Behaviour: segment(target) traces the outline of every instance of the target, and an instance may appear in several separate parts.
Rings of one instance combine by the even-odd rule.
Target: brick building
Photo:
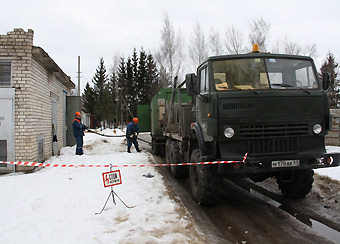
[[[340,129],[339,131],[340,125],[340,109],[331,109],[330,111],[333,119],[332,124],[332,131],[329,131],[328,135],[326,137],[326,141],[325,139],[326,145],[336,146],[340,146]]]
[[[33,38],[34,34],[33,30],[14,29],[5,35],[0,35],[0,161],[30,161],[41,162],[53,154],[57,154],[61,147],[66,146],[66,103],[67,97],[75,86],[73,82],[41,47],[33,46]],[[12,165],[0,164],[0,172],[13,171],[14,169]],[[16,168],[17,171],[28,169],[21,167]],[[58,141],[53,143],[55,136],[57,137]]]

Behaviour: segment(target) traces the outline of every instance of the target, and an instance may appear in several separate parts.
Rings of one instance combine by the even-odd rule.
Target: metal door
[[[57,99],[52,97],[52,155],[54,156],[58,155],[58,151],[57,134]]]
[[[14,88],[0,88],[0,146],[0,161],[15,161],[14,146]],[[0,167],[0,172],[10,172],[14,171],[14,165],[2,164],[1,162]]]

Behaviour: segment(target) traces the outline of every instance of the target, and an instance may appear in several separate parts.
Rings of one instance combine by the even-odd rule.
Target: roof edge
[[[69,75],[68,77],[64,72],[55,62],[48,54],[48,53],[44,51],[41,47],[37,46],[32,46],[32,54],[33,58],[40,62],[45,69],[49,72],[52,73],[57,76],[62,83],[64,85],[69,89],[75,89],[75,85],[72,81]]]

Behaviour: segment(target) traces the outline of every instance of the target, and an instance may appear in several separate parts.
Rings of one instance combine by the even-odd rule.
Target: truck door
[[[196,115],[197,121],[202,131],[203,135],[205,141],[213,141],[213,136],[216,132],[217,128],[216,121],[213,117],[213,110],[214,102],[213,102],[211,90],[209,82],[209,70],[207,65],[202,67],[198,71],[198,86],[199,94],[196,99],[196,103],[197,111],[196,109],[197,117]]]

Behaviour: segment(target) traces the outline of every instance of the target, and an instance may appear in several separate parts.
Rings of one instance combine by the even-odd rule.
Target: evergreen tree
[[[95,97],[94,90],[89,84],[88,81],[85,87],[84,92],[82,95],[83,111],[86,113],[90,114],[94,114]]]
[[[127,80],[127,66],[125,61],[124,58],[121,58],[120,63],[118,67],[117,81],[118,91],[118,98],[120,109],[118,109],[118,118],[120,121],[123,116],[124,118],[124,112],[125,110],[123,105],[122,107],[122,103],[121,96],[125,97],[126,91],[125,89],[128,87]],[[120,122],[123,123],[123,121]]]
[[[112,103],[116,103],[118,98],[118,91],[117,93],[118,85],[117,78],[115,72],[113,72],[110,77],[109,81],[108,86],[110,92],[111,100],[114,102]]]
[[[116,113],[115,108],[115,104],[113,100],[112,99],[110,88],[109,84],[106,84],[106,85],[103,92],[103,96],[101,101],[103,105],[103,112],[102,119],[112,124],[112,123],[115,118]]]
[[[117,108],[118,94],[117,79],[115,73],[116,72],[113,72],[110,77],[109,82],[107,86],[108,94],[108,110],[109,112],[108,117],[108,121],[113,122],[113,121],[117,121]]]
[[[137,90],[138,100],[138,104],[147,104],[150,91],[151,87],[151,83],[152,81],[148,79],[147,74],[147,69],[146,65],[147,61],[147,56],[144,50],[142,49],[141,49],[139,58],[138,67],[137,86],[138,92]]]
[[[129,103],[130,109],[133,115],[136,116],[137,112],[137,104],[138,104],[140,100],[139,91],[139,86],[138,84],[139,80],[138,59],[138,55],[135,47],[133,50],[132,58],[131,56],[132,74],[131,85],[131,89]]]
[[[148,104],[150,103],[153,96],[159,89],[161,86],[159,81],[158,74],[155,62],[152,55],[147,55],[145,51],[141,49],[138,56],[135,48],[134,47],[132,57],[128,57],[126,62],[122,58],[119,67],[118,65],[117,82],[122,96],[125,100],[131,112],[134,116],[137,116],[137,105]],[[124,119],[128,121],[132,120],[130,113],[126,110],[126,106],[123,102],[123,109],[118,109],[117,113],[124,112]],[[121,97],[118,99],[121,100]],[[117,106],[121,106],[121,104]],[[121,117],[121,113],[119,117]]]
[[[101,58],[100,63],[92,80],[94,84],[95,100],[95,109],[94,114],[99,121],[102,121],[106,119],[107,111],[106,112],[107,103],[106,105],[104,101],[108,99],[104,97],[108,95],[105,91],[108,78],[106,73],[106,69],[104,64],[104,60],[105,59]]]
[[[147,95],[147,98],[144,104],[148,104],[151,103],[152,97],[157,93],[160,88],[162,88],[162,84],[160,81],[158,73],[155,62],[152,55],[150,53],[147,57],[146,66],[146,80],[150,82],[150,91],[146,91]]]
[[[339,65],[335,60],[334,56],[333,54],[329,52],[326,58],[326,59],[320,69],[320,74],[319,74],[321,81],[322,79],[322,74],[326,72],[330,73],[330,83],[328,92],[328,96],[330,105],[330,108],[338,108],[340,104],[339,103],[339,82],[337,79],[338,72],[337,69]]]
[[[126,64],[124,58],[121,58],[120,63],[118,67],[118,84],[118,88],[122,90],[126,87],[127,83],[127,69]]]
[[[135,95],[136,85],[134,79],[133,63],[130,57],[127,60],[126,66],[127,76],[126,82],[126,86],[124,89],[124,91],[123,96],[130,110],[134,115],[135,99]],[[126,115],[127,117],[130,115]],[[127,113],[129,112],[127,111],[126,111]],[[132,118],[129,119],[132,120]]]

